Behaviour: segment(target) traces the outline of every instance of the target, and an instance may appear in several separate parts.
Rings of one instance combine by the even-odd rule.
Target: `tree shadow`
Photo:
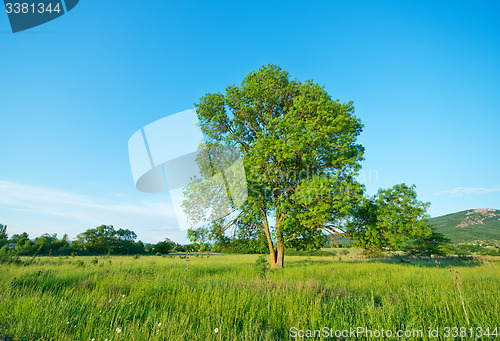
[[[433,268],[440,267],[440,268],[459,267],[476,267],[482,265],[483,263],[480,258],[473,256],[454,256],[432,257],[423,257],[401,256],[392,256],[387,258],[379,259],[373,259],[368,261],[375,263],[398,264],[404,264],[413,266]]]

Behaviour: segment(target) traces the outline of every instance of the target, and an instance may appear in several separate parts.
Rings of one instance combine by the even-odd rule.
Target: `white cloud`
[[[492,189],[485,188],[472,188],[460,187],[456,187],[456,188],[449,190],[445,190],[435,193],[435,195],[448,194],[459,197],[465,195],[469,195],[486,194],[496,192],[500,192],[500,188],[490,188]]]
[[[10,233],[21,233],[17,229],[28,229],[35,235],[43,233],[67,233],[73,236],[89,228],[104,224],[108,224],[134,230],[144,241],[156,241],[168,237],[169,231],[166,227],[170,227],[170,232],[174,233],[179,236],[186,235],[177,233],[178,227],[174,209],[165,196],[154,196],[156,200],[146,201],[140,201],[133,197],[117,196],[112,199],[107,199],[71,193],[51,188],[32,186],[6,181],[0,181],[0,216],[3,224],[8,224]],[[161,228],[165,230],[162,234],[157,230]]]

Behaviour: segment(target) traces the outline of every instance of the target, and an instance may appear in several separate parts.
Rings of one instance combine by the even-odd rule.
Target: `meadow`
[[[492,333],[500,325],[500,260],[491,257],[465,261],[453,259],[403,260],[368,260],[352,255],[321,257],[285,256],[285,269],[266,271],[256,255],[215,255],[182,256],[60,257],[23,258],[24,264],[0,264],[0,339],[11,340],[272,340],[305,339],[309,340],[332,339],[354,340],[353,334],[336,337],[334,332],[362,327],[374,331],[422,330],[423,334],[406,335],[399,339],[415,339],[432,340],[445,339],[445,327],[467,327],[465,339],[474,339],[479,327]],[[305,333],[332,328],[328,337]],[[440,330],[437,339],[428,335],[429,328]],[[360,334],[358,339],[366,339],[369,334]]]

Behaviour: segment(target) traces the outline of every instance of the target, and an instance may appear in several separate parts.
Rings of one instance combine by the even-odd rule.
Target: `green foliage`
[[[163,254],[168,254],[175,249],[176,245],[174,242],[167,238],[165,239],[167,240],[159,242],[156,244],[152,245],[152,247],[151,251],[155,253],[156,254],[160,253],[160,255]]]
[[[19,259],[17,258],[12,250],[9,250],[9,246],[8,245],[4,245],[4,246],[0,248],[0,264],[19,263],[20,263]]]
[[[413,256],[424,256],[424,257],[433,255],[436,256],[444,256],[449,255],[452,251],[449,247],[450,239],[446,238],[443,234],[435,231],[435,229],[430,229],[427,234],[423,235],[419,238],[413,240],[406,245],[402,248],[408,255]]]
[[[9,244],[8,243],[8,236],[6,232],[7,226],[2,224],[0,224],[0,249],[5,245]]]
[[[225,148],[234,148],[243,160],[249,196],[236,219],[230,222],[212,224],[211,233],[223,238],[224,229],[231,225],[238,229],[252,229],[266,237],[267,250],[272,256],[272,265],[280,261],[274,255],[286,246],[302,249],[316,249],[324,243],[323,230],[347,216],[353,201],[357,201],[362,191],[362,186],[354,180],[363,154],[363,147],[355,142],[363,126],[355,116],[352,102],[344,103],[332,99],[324,88],[310,81],[292,80],[287,72],[275,65],[269,65],[247,75],[240,85],[227,86],[225,93],[205,94],[196,105],[202,131],[208,140],[207,152],[213,154],[208,158],[224,165],[227,160],[219,160],[215,151]],[[207,199],[219,189],[201,187],[197,182],[186,193],[189,199],[184,206],[193,222],[200,219],[199,209],[200,203],[206,203],[216,212],[218,203]],[[202,161],[200,169],[211,169]],[[275,216],[274,224],[268,220]],[[204,233],[199,233],[193,238],[198,238]]]
[[[247,75],[240,85],[227,86],[224,93],[208,93],[195,104],[201,128],[208,142],[207,148],[201,149],[198,160],[201,174],[209,175],[225,169],[236,159],[243,159],[249,198],[240,209],[209,226],[189,232],[191,240],[197,242],[213,241],[214,247],[223,249],[232,244],[224,232],[233,225],[238,240],[261,239],[271,257],[272,266],[282,267],[285,247],[301,250],[316,250],[326,244],[325,232],[355,239],[355,244],[374,252],[397,249],[408,239],[419,237],[424,234],[427,204],[417,200],[414,186],[398,185],[386,190],[381,190],[372,198],[364,198],[364,187],[355,179],[363,159],[364,148],[356,142],[363,125],[355,115],[352,102],[344,103],[332,99],[325,89],[309,80],[304,82],[290,78],[289,74],[276,65],[267,65]],[[207,182],[194,180],[184,193],[188,199],[182,204],[190,219],[195,223],[213,220],[214,212],[227,212],[226,202],[217,198],[226,194],[224,190]],[[250,232],[251,236],[238,235],[238,231]],[[240,252],[239,244],[232,252]],[[204,213],[213,212],[207,217]]]
[[[135,233],[127,229],[123,229],[115,230],[113,226],[109,225],[102,225],[92,229],[90,229],[78,235],[76,244],[80,244],[86,252],[93,254],[137,254],[144,253],[144,245],[140,241],[136,243],[134,241],[137,237]]]
[[[427,208],[430,204],[419,201],[415,190],[415,186],[408,186],[404,184],[400,184],[386,190],[380,189],[374,197],[366,199],[356,210],[353,221],[350,222],[348,230],[353,238],[355,246],[373,251],[394,250],[398,249],[409,239],[419,238],[423,236],[427,233],[427,224],[428,216],[426,212]]]
[[[319,256],[324,257],[333,256],[337,255],[335,251],[314,250],[299,250],[291,249],[287,251],[287,255],[292,256]]]
[[[485,248],[484,253],[485,255],[492,256],[500,256],[500,248],[498,247],[488,247],[490,248]]]
[[[266,276],[267,267],[266,264],[267,261],[265,256],[263,255],[261,255],[257,258],[256,263],[257,272],[261,278],[265,278]]]

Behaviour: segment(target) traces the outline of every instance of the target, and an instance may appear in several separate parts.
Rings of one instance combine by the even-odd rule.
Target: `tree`
[[[380,189],[375,196],[363,200],[357,207],[353,215],[354,219],[348,224],[348,233],[354,240],[354,246],[361,247],[372,251],[395,250],[400,248],[406,240],[422,238],[429,234],[427,223],[428,216],[426,212],[430,204],[419,201],[415,190],[415,186],[408,186],[404,184],[400,184],[386,190]]]
[[[11,242],[16,243],[15,250],[18,255],[28,255],[33,254],[33,243],[29,238],[29,237],[28,233],[24,232],[21,235],[15,234],[11,237]]]
[[[153,245],[152,248],[153,253],[169,254],[176,246],[176,243],[167,238],[166,237],[165,241],[158,242],[158,243]]]
[[[115,230],[112,225],[102,225],[93,229],[89,229],[77,236],[77,243],[84,246],[84,249],[88,252],[98,254],[105,254],[109,253],[114,254],[135,254],[144,253],[144,244],[138,242],[134,244],[134,241],[137,237],[135,233],[127,229],[123,229]]]
[[[200,126],[206,138],[209,151],[221,148],[235,148],[243,159],[249,193],[246,203],[237,213],[236,219],[230,215],[225,220],[232,219],[221,229],[226,229],[230,226],[259,226],[266,237],[272,267],[284,267],[284,250],[286,246],[315,247],[324,241],[324,231],[336,234],[343,233],[335,226],[348,215],[350,208],[362,194],[362,186],[354,180],[365,149],[355,142],[362,129],[361,121],[355,116],[352,102],[344,103],[332,99],[322,87],[310,81],[291,80],[288,73],[275,65],[268,65],[248,75],[239,86],[227,86],[225,93],[205,94],[196,105]],[[191,200],[199,204],[200,200]]]
[[[241,207],[235,207],[221,219],[190,234],[195,239],[206,238],[224,241],[226,230],[233,226],[237,235],[246,235],[240,231],[255,231],[254,236],[264,235],[273,268],[283,267],[285,246],[300,249],[317,249],[325,242],[325,234],[357,238],[359,246],[370,248],[389,248],[399,246],[406,238],[418,236],[423,227],[426,205],[418,201],[413,187],[398,185],[388,190],[381,190],[374,199],[365,197],[364,188],[356,179],[365,149],[356,141],[363,128],[360,120],[354,115],[353,102],[343,103],[332,99],[324,88],[310,81],[291,80],[289,74],[276,65],[269,65],[247,75],[240,85],[227,86],[224,93],[207,93],[195,104],[200,125],[206,141],[206,147],[201,148],[197,159],[202,177],[207,178],[222,171],[225,184],[228,178],[238,178],[225,172],[235,160],[242,158],[249,196]],[[209,222],[227,210],[227,201],[221,200],[230,191],[219,183],[194,179],[184,192],[186,198],[183,207],[193,222]]]
[[[105,254],[111,251],[110,248],[113,243],[113,239],[116,232],[112,225],[101,225],[93,229],[89,229],[84,232],[79,234],[77,237],[84,245],[86,251],[93,253],[100,254]]]

